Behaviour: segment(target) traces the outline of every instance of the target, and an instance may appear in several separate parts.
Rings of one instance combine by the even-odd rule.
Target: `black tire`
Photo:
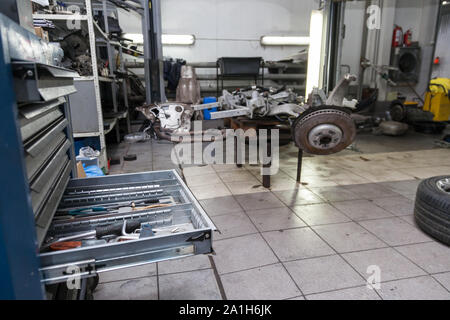
[[[416,224],[426,233],[440,241],[450,246],[450,192],[442,190],[437,184],[441,179],[450,179],[450,176],[439,176],[423,180],[419,185],[417,190],[414,211]]]

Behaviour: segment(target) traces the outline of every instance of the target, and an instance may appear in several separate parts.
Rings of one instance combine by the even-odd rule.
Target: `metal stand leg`
[[[301,178],[302,164],[303,150],[301,149],[300,148],[298,152],[297,167],[297,180],[296,178],[297,183],[299,183],[301,182]]]
[[[234,142],[235,153],[234,156],[236,166],[239,168],[243,167],[241,163],[238,163],[238,139],[236,136],[234,139],[235,144]]]
[[[268,188],[270,188],[270,175],[263,175],[262,177],[263,183],[263,187]],[[268,143],[268,150],[267,152],[269,157],[271,157],[271,145],[272,144]],[[271,164],[271,160],[269,163],[265,164],[263,164],[263,168],[270,168],[272,163]]]

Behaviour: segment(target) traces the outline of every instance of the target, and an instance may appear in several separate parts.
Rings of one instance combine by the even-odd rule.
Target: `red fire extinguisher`
[[[408,29],[405,33],[403,38],[403,42],[404,46],[408,46],[407,47],[411,46],[412,38],[412,33],[411,29]]]
[[[403,35],[403,31],[401,27],[397,25],[396,24],[393,32],[392,47],[398,47],[402,45]]]

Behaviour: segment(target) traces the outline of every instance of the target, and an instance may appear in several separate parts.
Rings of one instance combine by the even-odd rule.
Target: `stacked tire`
[[[414,213],[417,225],[426,233],[438,240],[450,246],[450,176],[439,176],[423,180],[419,185],[417,190]]]

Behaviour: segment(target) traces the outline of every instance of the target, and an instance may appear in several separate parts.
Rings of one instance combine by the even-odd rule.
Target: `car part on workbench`
[[[446,176],[439,176],[426,179],[419,184],[416,195],[414,214],[416,223],[424,232],[450,246],[450,176]]]
[[[178,102],[157,104],[137,108],[151,121],[151,126],[158,138],[179,141],[183,139],[172,139],[176,137],[181,138],[185,135],[192,135],[191,128],[191,119],[196,111],[218,107],[220,111],[210,112],[211,119],[216,119],[245,116],[251,119],[258,118],[273,117],[292,125],[293,136],[297,146],[312,154],[323,155],[338,152],[350,145],[354,139],[356,130],[355,125],[349,114],[351,109],[356,109],[357,100],[348,101],[344,98],[350,82],[356,80],[356,76],[347,73],[338,83],[328,97],[322,90],[314,88],[305,104],[304,98],[299,96],[289,89],[283,88],[276,89],[259,86],[253,86],[236,90],[231,93],[225,90],[217,102],[199,105],[182,104]]]

